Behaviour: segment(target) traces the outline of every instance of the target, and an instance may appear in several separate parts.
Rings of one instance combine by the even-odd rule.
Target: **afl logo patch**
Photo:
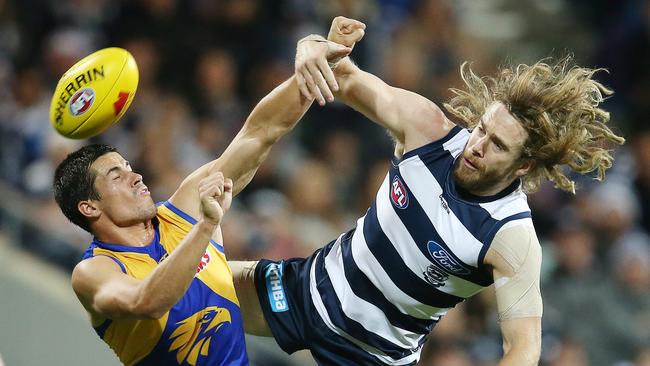
[[[428,241],[427,248],[435,264],[440,268],[444,270],[453,275],[468,275],[472,272],[463,266],[464,265],[457,261],[446,251],[437,243],[434,241]]]
[[[409,203],[409,197],[407,192],[405,186],[399,176],[394,176],[391,187],[391,200],[394,206],[400,209],[404,209],[408,207]]]
[[[74,94],[70,100],[69,111],[74,116],[79,116],[83,114],[89,110],[93,104],[95,99],[95,93],[93,89],[89,88],[85,88],[78,91]]]

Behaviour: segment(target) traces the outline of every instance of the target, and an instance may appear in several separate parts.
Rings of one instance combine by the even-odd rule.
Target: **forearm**
[[[273,144],[292,129],[311,106],[312,102],[301,95],[294,75],[273,90],[260,101],[255,107],[247,119],[242,129],[241,133],[247,138],[253,138],[269,146]]]
[[[295,126],[311,105],[312,101],[302,96],[299,90],[295,77],[292,77],[277,87],[269,94],[260,101],[251,113],[242,129],[221,156],[210,166],[210,171],[221,171],[227,176],[232,178],[234,182],[233,194],[238,194],[251,180],[259,167],[267,157],[272,146]]]
[[[374,122],[387,129],[402,141],[403,133],[399,125],[399,109],[395,102],[394,88],[387,84],[382,80],[376,76],[362,70],[353,63],[348,56],[340,61],[334,72],[339,88],[338,92],[334,92],[335,97],[347,105],[355,109]]]
[[[505,353],[498,366],[534,366],[538,365],[540,353],[539,347],[513,347]]]
[[[204,165],[188,176],[170,199],[173,204],[192,216],[199,215],[199,209],[196,188],[200,180],[213,172],[221,171],[226,176],[234,180],[233,195],[237,194],[250,182],[258,168],[268,155],[273,144],[293,128],[311,105],[312,101],[302,96],[297,85],[296,78],[292,76],[276,88],[259,102],[249,116],[242,128],[220,157]]]
[[[162,262],[141,282],[135,307],[134,312],[154,318],[160,317],[172,307],[184,295],[196,273],[198,263],[205,252],[210,239],[217,226],[201,220],[193,227],[176,249]]]

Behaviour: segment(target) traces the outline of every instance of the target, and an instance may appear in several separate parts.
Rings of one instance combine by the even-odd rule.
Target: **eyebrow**
[[[107,176],[113,172],[116,171],[118,171],[122,168],[119,166],[115,166],[111,168],[110,168],[105,175]]]
[[[111,168],[107,171],[105,175],[107,176],[112,173],[112,172],[121,170],[122,168],[122,167],[118,165]],[[130,166],[130,163],[127,161],[125,161],[125,165],[128,166]]]
[[[490,136],[491,139],[497,144],[502,146],[505,150],[509,150],[511,149],[509,145],[508,145],[500,138],[493,133],[491,133]],[[482,119],[481,121],[480,119],[480,124],[485,130],[485,124]]]
[[[492,135],[492,140],[499,145],[500,145],[506,150],[510,150],[510,147],[506,144],[505,144],[503,140],[502,140],[498,137],[496,135]]]

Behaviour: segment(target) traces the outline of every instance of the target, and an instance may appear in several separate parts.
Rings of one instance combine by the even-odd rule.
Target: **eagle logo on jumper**
[[[200,356],[207,356],[212,338],[218,331],[222,327],[228,323],[232,323],[231,316],[229,309],[212,306],[199,311],[187,318],[176,323],[177,327],[169,338],[172,342],[169,351],[172,352],[176,351],[176,359],[179,365],[185,362],[190,365],[195,366]]]
[[[409,201],[409,197],[404,184],[398,175],[393,178],[390,190],[391,194],[391,200],[396,207],[400,209],[404,209],[408,207]]]

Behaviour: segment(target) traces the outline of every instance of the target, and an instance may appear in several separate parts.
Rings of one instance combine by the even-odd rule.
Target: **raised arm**
[[[376,76],[360,69],[347,57],[342,58],[336,65],[333,71],[327,70],[319,73],[322,68],[313,67],[317,64],[321,64],[327,48],[322,42],[314,39],[298,43],[296,69],[304,78],[309,95],[323,104],[329,95],[333,95],[340,100],[363,114],[368,118],[389,130],[396,139],[404,145],[405,151],[411,150],[444,137],[453,126],[436,104],[419,94],[391,86]],[[328,37],[329,41],[351,47],[365,35],[365,25],[355,20],[337,16],[333,21]],[[330,85],[338,83],[338,90],[331,90]]]
[[[198,182],[204,177],[213,172],[220,171],[234,182],[233,195],[237,195],[250,182],[258,168],[268,155],[272,146],[283,136],[293,128],[311,105],[312,99],[302,96],[294,75],[272,91],[259,102],[248,117],[242,128],[220,157],[206,164],[198,169],[187,177],[170,199],[171,203],[191,216],[196,217],[199,209],[199,199],[196,189]],[[349,53],[352,49],[338,45],[326,55],[331,58],[339,58]]]
[[[93,323],[104,318],[119,319],[157,319],[167,312],[185,293],[196,273],[197,265],[205,251],[210,239],[217,230],[225,212],[230,206],[232,195],[232,182],[220,173],[215,173],[201,180],[197,192],[201,200],[201,214],[197,223],[185,237],[177,248],[146,277],[140,280],[122,273],[117,263],[105,256],[97,256],[80,262],[75,268],[72,275],[72,286],[84,307],[93,315]]]
[[[521,366],[538,365],[541,349],[541,328],[542,302],[539,284],[541,265],[541,249],[531,222],[501,230],[496,236],[485,258],[485,263],[493,267],[493,272],[498,311],[503,340],[504,355],[498,366]]]

